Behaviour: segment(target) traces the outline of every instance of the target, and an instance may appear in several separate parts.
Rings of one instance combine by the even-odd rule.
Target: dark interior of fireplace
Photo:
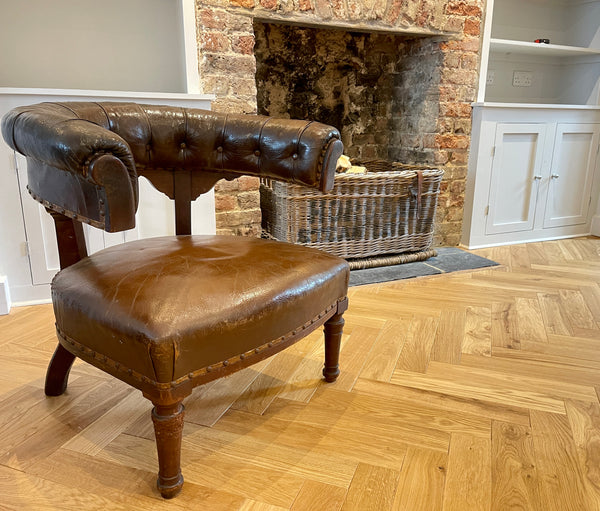
[[[438,42],[429,38],[378,32],[352,32],[339,29],[302,27],[254,20],[258,112],[265,115],[304,119],[313,119],[336,127],[341,131],[346,155],[362,160],[380,159],[410,163],[434,163],[434,153],[427,138],[435,135],[439,129],[439,88],[442,58]]]

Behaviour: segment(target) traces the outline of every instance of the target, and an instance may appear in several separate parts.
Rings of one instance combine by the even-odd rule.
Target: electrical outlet
[[[512,83],[513,87],[531,87],[533,79],[533,73],[529,71],[513,71],[513,81]]]
[[[488,85],[492,85],[494,84],[495,76],[495,70],[489,70],[487,71],[486,84]]]

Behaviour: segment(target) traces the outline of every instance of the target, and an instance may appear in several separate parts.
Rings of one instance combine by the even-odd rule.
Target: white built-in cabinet
[[[547,193],[542,198],[545,205],[543,216],[543,229],[586,224],[594,196],[592,194],[594,176],[599,145],[600,124],[584,124],[558,123],[555,133],[548,133],[549,137],[554,140],[551,161],[549,168],[549,178],[546,168],[542,169],[543,173],[539,176],[539,180],[547,179]]]
[[[494,144],[492,151],[493,158],[491,172],[490,190],[486,215],[487,219],[485,229],[485,234],[498,234],[521,231],[530,231],[534,228],[535,214],[538,208],[539,184],[541,180],[544,152],[545,126],[541,124],[521,124],[497,123]],[[510,201],[503,200],[506,197],[511,197]]]
[[[600,0],[489,0],[485,19],[478,101],[473,106],[473,126],[465,202],[462,244],[471,248],[600,233],[599,201],[600,181],[599,159],[600,133]],[[535,43],[534,39],[549,39],[551,44]]]
[[[485,235],[506,234],[527,231],[541,237],[546,229],[586,225],[592,201],[592,191],[600,124],[544,123],[497,123],[492,154],[491,174],[485,228]]]

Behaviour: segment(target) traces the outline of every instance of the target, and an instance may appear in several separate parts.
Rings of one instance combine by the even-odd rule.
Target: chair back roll
[[[146,176],[156,188],[174,199],[176,174],[181,183],[181,171],[189,175],[190,200],[210,189],[220,179],[233,179],[242,175],[266,177],[328,191],[333,187],[336,163],[343,149],[338,129],[316,122],[273,118],[254,115],[235,115],[216,113],[199,109],[114,102],[65,102],[61,103],[44,103],[16,108],[2,118],[2,134],[10,147],[26,156],[28,161],[28,187],[32,196],[50,209],[111,232],[129,229],[135,225],[135,214],[138,202],[138,175]]]

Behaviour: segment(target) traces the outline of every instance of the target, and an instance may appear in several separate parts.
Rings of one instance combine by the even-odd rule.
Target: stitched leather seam
[[[33,198],[44,206],[44,207],[68,217],[93,226],[97,228],[104,229],[105,227],[105,222],[96,221],[80,215],[74,212],[62,207],[57,206],[45,200],[38,196],[27,186],[27,189],[29,193]],[[100,215],[104,217],[104,211],[100,209]]]
[[[261,353],[265,350],[271,348],[288,340],[320,320],[338,306],[338,302],[344,299],[337,301],[313,318],[301,326],[276,339],[251,350],[222,361],[191,372],[186,375],[167,383],[158,382],[129,368],[124,367],[121,363],[117,362],[105,355],[99,353],[85,346],[63,333],[56,324],[57,336],[70,345],[71,345],[75,352],[79,352],[87,358],[98,360],[115,371],[123,374],[141,383],[150,385],[161,390],[167,390],[175,388],[188,381],[205,375],[221,368]]]
[[[24,154],[19,148],[16,143],[15,140],[15,130],[18,120],[23,114],[28,113],[29,113],[29,110],[25,110],[20,112],[14,117],[14,118],[12,122],[11,131],[11,138],[12,144],[11,144],[14,149],[15,150],[22,154]]]
[[[334,134],[330,134],[330,135],[326,141],[326,143],[323,147],[321,151],[319,159],[318,166],[317,176],[319,185],[321,185],[322,174],[322,170],[325,163],[325,158],[331,144],[333,140],[340,140],[340,137]]]
[[[224,146],[225,142],[225,132],[226,132],[229,115],[226,113],[223,119],[223,124],[221,129],[219,146],[222,150],[217,156],[217,163],[216,167],[217,169],[219,164],[220,166],[220,170],[224,170],[224,154],[225,150]]]
[[[188,144],[188,120],[187,109],[183,108],[181,108],[184,118],[184,144]],[[186,166],[186,150],[182,151],[183,160],[183,164],[182,164],[185,169]]]
[[[74,110],[70,107],[65,104],[66,103],[61,102],[57,102],[56,104],[72,113],[77,119],[81,119],[80,115]],[[70,119],[64,119],[67,120],[72,120]]]
[[[94,102],[94,104],[96,104],[102,112],[106,118],[107,124],[109,127],[110,129],[111,122],[107,112],[103,105],[99,102]]]
[[[259,173],[261,172],[262,156],[264,151],[263,148],[263,131],[266,125],[271,119],[272,118],[267,118],[262,124],[260,128],[258,139],[258,145],[259,155],[257,159],[257,169]]]

